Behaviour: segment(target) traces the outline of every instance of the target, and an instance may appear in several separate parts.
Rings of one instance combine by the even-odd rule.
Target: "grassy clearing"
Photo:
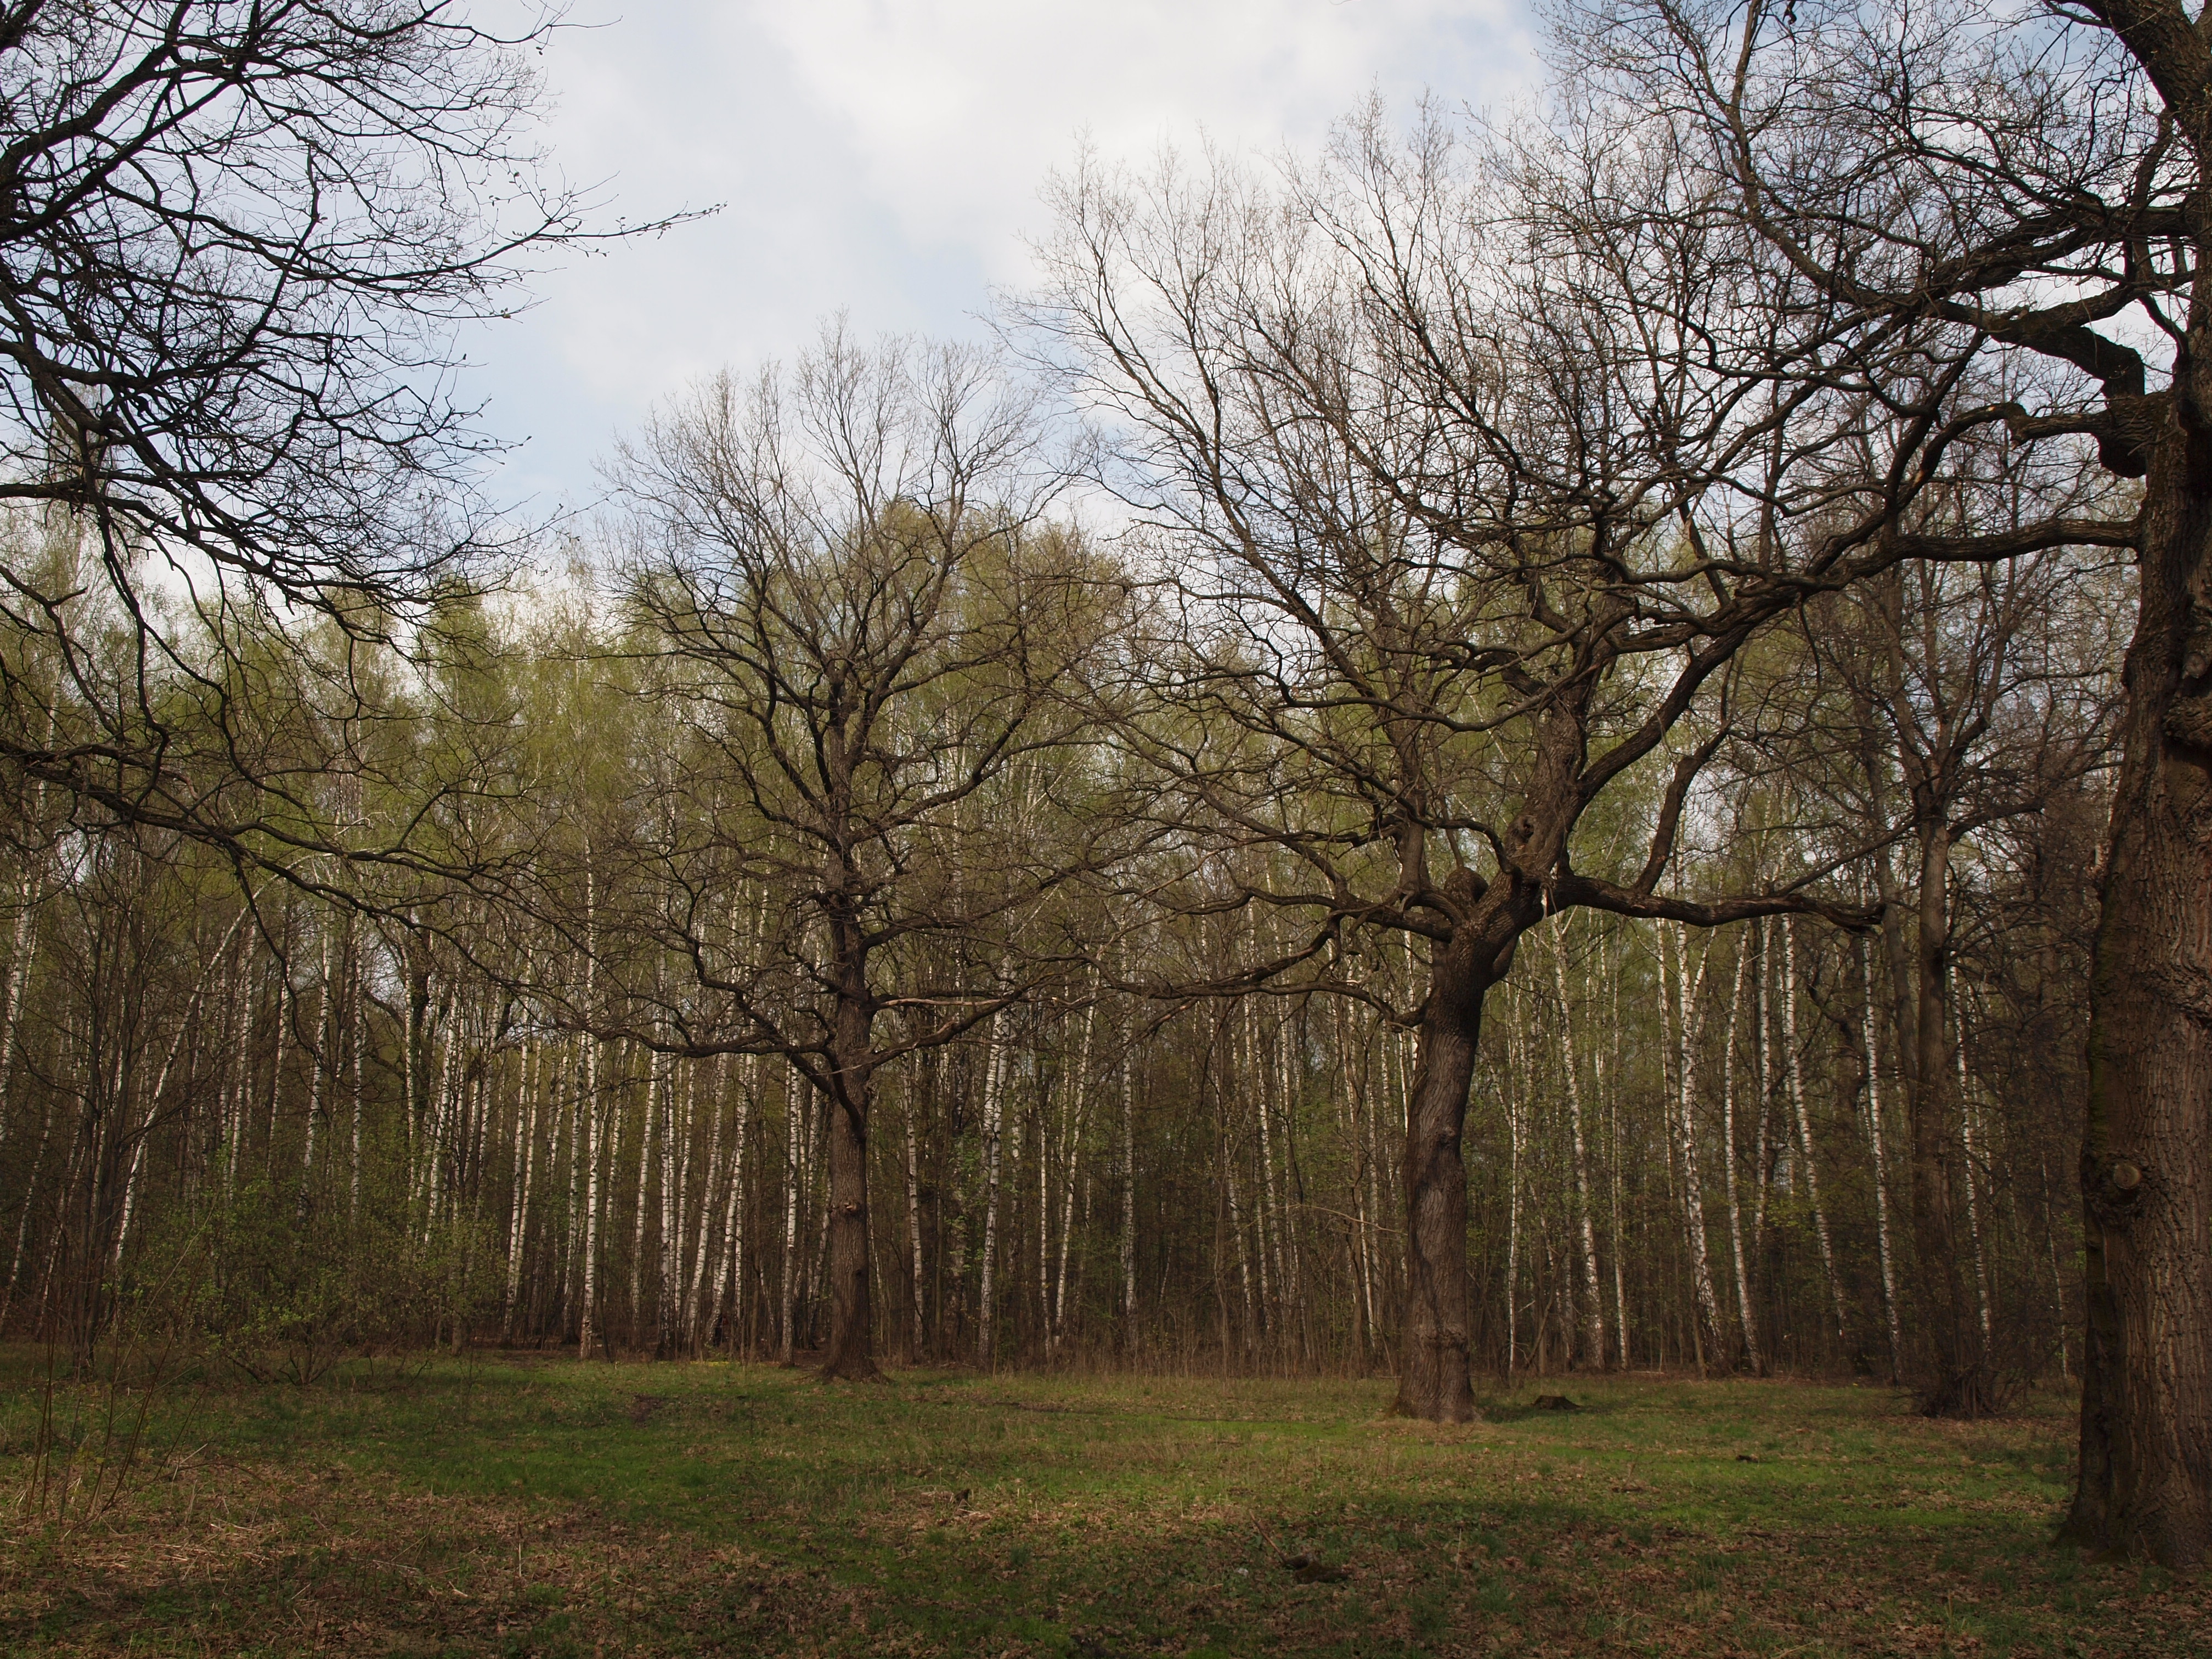
[[[112,1515],[63,1534],[9,1517],[0,1561],[0,1650],[13,1654],[617,1654],[1170,1655],[1746,1654],[2201,1655],[2212,1650],[2212,1588],[2046,1547],[2065,1491],[2069,1419],[2057,1398],[2018,1419],[1964,1427],[1916,1420],[1885,1391],[1780,1383],[1550,1382],[1491,1401],[1490,1422],[1450,1430],[1385,1419],[1386,1384],[902,1374],[882,1388],[821,1387],[803,1373],[723,1364],[623,1366],[549,1361],[441,1364],[409,1376],[354,1370],[318,1388],[181,1395],[155,1438],[191,1448]],[[24,1353],[5,1358],[0,1474],[21,1480],[34,1417]],[[1513,1404],[1563,1385],[1585,1408],[1565,1414]],[[1328,1572],[1301,1584],[1281,1561],[1305,1553]]]

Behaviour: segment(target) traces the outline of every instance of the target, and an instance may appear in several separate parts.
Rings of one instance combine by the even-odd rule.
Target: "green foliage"
[[[497,1301],[496,1275],[480,1228],[443,1221],[417,1229],[410,1206],[379,1194],[349,1216],[343,1207],[301,1204],[299,1193],[258,1181],[243,1185],[228,1204],[216,1204],[201,1221],[207,1245],[196,1253],[201,1267],[177,1288],[177,1310],[210,1359],[260,1382],[314,1382],[347,1356],[432,1341]],[[148,1254],[155,1261],[173,1259],[173,1247],[157,1241]]]

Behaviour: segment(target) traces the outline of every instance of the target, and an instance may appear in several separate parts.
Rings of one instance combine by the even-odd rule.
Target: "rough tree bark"
[[[2140,564],[2141,611],[2124,669],[2129,700],[2092,970],[2089,1086],[2080,1173],[2084,1200],[2087,1306],[2079,1481],[2066,1535],[2189,1569],[2212,1553],[2212,267],[2201,264],[2191,302],[2184,393],[2167,406],[2146,482]],[[2200,188],[2187,210],[2197,246],[2212,242],[2212,193]],[[2203,106],[2212,50],[2190,29],[2195,98]],[[2132,3],[2114,11],[2171,22],[2179,8]],[[2212,143],[2212,112],[2207,112],[2200,142]]]
[[[833,1313],[830,1341],[819,1374],[823,1377],[875,1381],[881,1376],[872,1353],[872,1316],[867,1193],[868,1130],[876,1058],[871,1033],[876,1009],[867,981],[866,951],[858,919],[843,915],[832,920],[833,947],[839,967],[835,1038],[837,1065],[826,1103],[830,1115],[830,1260]]]
[[[2212,33],[2180,0],[2104,0],[2013,15],[1969,3],[1696,8],[1671,0],[1601,0],[1562,16],[1553,43],[1567,72],[1612,86],[1632,122],[1661,109],[1670,154],[1691,158],[1696,200],[1723,209],[1822,304],[1799,307],[1826,330],[1855,315],[1854,362],[1893,361],[1864,344],[1919,325],[1962,374],[1992,359],[1989,385],[2034,386],[2039,411],[1996,399],[1948,409],[1908,433],[1863,498],[1863,533],[1912,557],[1982,562],[2064,545],[2132,548],[2141,600],[2124,673],[2126,706],[2094,944],[2081,1178],[2088,1311],[2079,1480],[2067,1536],[2188,1570],[2212,1554]],[[2072,487],[2033,505],[2044,516],[2007,533],[1924,537],[1910,520],[1950,486],[1942,461],[1977,433],[2014,445],[2045,445],[2060,471],[2091,454],[2111,477],[2143,481],[2076,519]],[[2029,57],[2038,68],[2024,122],[1960,123],[1957,111],[2019,99]],[[1875,366],[1863,388],[1873,401],[1910,396],[1907,377]],[[1918,67],[1901,75],[1892,44],[1911,37]],[[1820,143],[1801,143],[1812,109],[1822,112]]]
[[[1468,1192],[1461,1143],[1480,1037],[1484,994],[1489,987],[1456,942],[1438,955],[1419,1030],[1419,1049],[1401,1171],[1407,1210],[1407,1299],[1402,1322],[1400,1383],[1394,1409],[1400,1413],[1443,1422],[1468,1422],[1476,1415],[1470,1373],[1467,1268]]]

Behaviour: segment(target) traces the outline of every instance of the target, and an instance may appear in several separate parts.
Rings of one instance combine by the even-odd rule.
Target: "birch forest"
[[[653,599],[584,565],[444,622],[431,664],[369,664],[335,631],[258,665],[254,713],[270,750],[360,747],[329,687],[384,676],[372,758],[281,786],[283,810],[390,845],[427,813],[471,881],[423,868],[330,896],[312,861],[283,878],[31,782],[9,795],[0,1193],[6,1206],[5,1329],[89,1352],[112,1322],[167,1308],[249,1372],[303,1379],[362,1349],[489,1343],[653,1357],[804,1355],[830,1335],[830,1101],[809,1030],[764,1045],[726,1010],[769,986],[815,1022],[827,972],[787,808],[715,745],[738,740],[677,619]],[[2080,1218],[2069,1199],[2115,655],[2103,605],[2119,574],[2057,555],[1982,572],[1915,575],[1772,639],[1737,691],[1769,729],[1727,732],[1690,792],[1670,882],[1779,888],[1809,870],[1880,918],[1858,932],[1790,913],[1711,928],[1563,908],[1528,929],[1484,1024],[1466,1130],[1471,1334],[1480,1364],[1504,1373],[1610,1368],[1912,1376],[1914,1121],[1925,1091],[1956,1103],[1955,1174],[1973,1316],[2002,1376],[2059,1376],[2078,1362]],[[894,873],[924,884],[876,970],[884,1036],[866,1149],[867,1264],[885,1357],[988,1366],[1128,1365],[1288,1373],[1391,1368],[1406,1304],[1401,1176],[1425,943],[1338,932],[1250,897],[1296,882],[1279,847],[1178,844],[1128,791],[1138,746],[1091,710],[1053,708],[1048,732],[949,807],[927,803],[902,830],[975,860],[964,901],[918,858]],[[1649,842],[1672,772],[1660,768],[1607,804],[1589,859]],[[1085,653],[1109,642],[1141,586],[1097,563]],[[1938,1001],[1924,1001],[1912,947],[1933,915],[1950,940]],[[1916,840],[1932,775],[1955,790],[1942,858]],[[35,637],[9,643],[11,681],[52,687],[58,671]],[[2035,698],[2035,726],[1991,718],[2002,696]],[[1048,557],[1073,562],[1080,538],[1048,527]],[[1914,1031],[1932,1005],[1946,1031],[1933,1050]]]

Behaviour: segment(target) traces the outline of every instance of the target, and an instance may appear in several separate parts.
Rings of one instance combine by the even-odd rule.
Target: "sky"
[[[744,371],[806,348],[826,317],[842,311],[856,332],[976,337],[996,289],[1020,289],[1029,272],[1028,241],[1044,229],[1040,186],[1087,141],[1105,160],[1144,164],[1163,148],[1209,142],[1261,157],[1318,146],[1332,125],[1372,91],[1407,112],[1423,94],[1477,108],[1510,100],[1534,76],[1522,0],[579,0],[544,52],[545,139],[568,180],[601,185],[602,220],[645,221],[687,209],[719,208],[708,218],[561,261],[533,282],[534,308],[465,337],[465,394],[483,401],[489,431],[513,446],[494,492],[536,513],[587,506],[603,492],[596,463],[655,403],[720,368]]]

